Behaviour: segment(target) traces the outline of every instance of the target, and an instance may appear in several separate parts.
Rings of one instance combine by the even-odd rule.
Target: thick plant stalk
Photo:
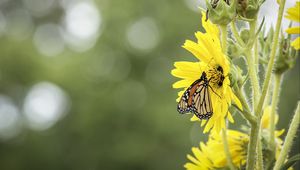
[[[291,123],[283,146],[278,159],[275,164],[274,169],[275,170],[280,170],[281,167],[284,162],[285,161],[290,150],[293,142],[293,140],[296,135],[297,130],[299,126],[300,120],[300,101],[298,101],[297,108],[295,112],[294,116]]]
[[[275,150],[275,125],[276,109],[278,104],[279,98],[280,87],[282,76],[282,74],[276,74],[275,76],[275,80],[273,93],[272,100],[271,108],[270,125],[270,139],[269,143],[270,143],[271,150]]]
[[[253,99],[252,108],[255,108],[255,107],[257,104],[257,103],[260,93],[258,78],[254,61],[252,50],[248,49],[245,53],[248,65],[249,71],[249,76],[251,81],[250,81],[253,88],[253,95],[252,93]],[[255,109],[251,109],[253,110]]]
[[[260,137],[262,132],[261,131],[262,129],[259,130],[259,135],[258,135],[259,137],[257,147],[257,151],[258,155],[257,160],[257,164],[258,170],[263,170],[264,168],[263,164],[263,160],[262,145],[261,139]]]
[[[255,114],[257,115],[258,121],[256,125],[251,127],[250,141],[249,144],[247,161],[247,165],[246,169],[249,170],[253,170],[255,166],[256,154],[256,150],[260,125],[262,108],[264,103],[265,99],[268,89],[270,83],[271,75],[275,59],[275,55],[278,43],[279,34],[282,20],[285,3],[286,0],[281,0],[280,2],[278,15],[277,20],[274,37],[268,65],[266,74],[266,78],[265,78],[261,95],[257,106],[255,106]]]
[[[248,149],[247,161],[247,165],[246,169],[249,170],[253,170],[255,166],[256,161],[254,160],[256,160],[257,150],[256,148],[258,139],[259,131],[259,126],[260,128],[259,124],[252,124],[250,134],[250,139]]]
[[[258,41],[256,38],[254,45],[254,54],[255,58],[254,61],[256,69],[257,74],[259,71],[259,61],[258,46]]]
[[[260,88],[259,84],[258,77],[255,60],[255,55],[253,55],[253,51],[252,50],[254,43],[251,43],[256,41],[255,33],[256,31],[256,23],[257,19],[255,17],[254,21],[249,22],[250,26],[250,38],[249,42],[251,46],[247,47],[250,48],[245,52],[248,65],[249,72],[252,88],[253,86],[253,101],[252,106],[253,104],[253,111],[257,104],[259,99],[260,93]]]

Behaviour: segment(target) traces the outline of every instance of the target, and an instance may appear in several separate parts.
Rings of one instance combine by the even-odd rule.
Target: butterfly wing
[[[213,112],[212,107],[211,101],[209,93],[209,87],[205,72],[203,72],[201,78],[197,80],[185,91],[180,100],[177,107],[178,112],[182,114],[190,112],[194,113],[199,119],[209,119],[212,115]]]
[[[182,114],[186,113],[191,112],[192,104],[193,93],[195,92],[198,85],[201,81],[201,79],[199,79],[195,81],[183,94],[177,106],[177,108],[178,112]]]
[[[211,100],[209,92],[208,84],[204,82],[197,90],[194,94],[193,99],[193,103],[192,107],[194,107],[193,112],[199,119],[208,119],[212,116],[213,112]]]

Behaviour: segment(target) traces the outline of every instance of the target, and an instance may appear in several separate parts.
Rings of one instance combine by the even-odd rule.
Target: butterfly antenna
[[[214,91],[212,87],[209,85],[208,85],[213,92],[221,99],[222,99],[222,97]]]

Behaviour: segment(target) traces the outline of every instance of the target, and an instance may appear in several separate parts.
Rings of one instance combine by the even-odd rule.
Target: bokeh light
[[[64,49],[64,41],[61,34],[61,29],[58,25],[52,24],[46,24],[38,27],[34,35],[34,43],[40,53],[46,56],[55,56],[61,53]]]
[[[127,39],[130,45],[135,49],[139,51],[145,52],[150,51],[158,45],[159,41],[159,31],[158,27],[153,19],[145,17],[138,20],[133,23],[128,27],[127,32]]]
[[[87,50],[92,47],[95,44],[96,40],[100,34],[100,29],[102,22],[101,14],[100,13],[99,9],[95,7],[95,4],[90,1],[80,1],[82,2],[67,3],[66,7],[65,5],[66,10],[66,14],[64,18],[64,25],[66,33],[65,38],[68,43],[73,50],[78,51],[83,51]]]
[[[68,110],[69,106],[69,100],[67,96],[63,90],[54,84],[47,82],[42,82],[33,86],[28,93],[25,99],[24,104],[24,112],[26,119],[27,117],[29,127],[35,130],[44,130],[54,125],[57,121],[63,117]]]

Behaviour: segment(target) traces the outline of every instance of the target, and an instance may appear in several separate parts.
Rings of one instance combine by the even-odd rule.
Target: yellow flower
[[[224,144],[221,136],[216,133],[211,133],[208,140],[206,144],[201,142],[199,147],[193,147],[192,151],[194,155],[187,155],[187,157],[191,162],[186,163],[184,166],[187,170],[209,170],[221,168],[224,168],[228,166],[224,149]],[[234,166],[238,168],[244,167],[246,163],[247,149],[249,142],[250,136],[246,133],[241,132],[234,130],[227,130],[228,145],[230,153]],[[266,138],[270,136],[265,134],[269,133],[270,117],[271,111],[271,107],[269,106],[264,109],[264,113],[262,119],[261,125],[262,131],[262,137]],[[276,153],[275,158],[277,159],[282,148],[283,142],[280,138],[284,131],[285,130],[275,131],[276,143]],[[278,120],[278,115],[276,114],[276,124]]]
[[[192,151],[195,156],[187,155],[187,157],[191,162],[186,163],[184,166],[187,170],[210,170],[219,168],[223,168],[227,166],[226,157],[224,150],[224,146],[222,138],[218,135],[211,134],[209,138],[207,143],[205,144],[201,142],[199,148],[193,146]],[[239,167],[245,165],[246,161],[246,155],[247,147],[249,140],[249,135],[233,130],[227,130],[229,149],[232,159],[234,166]]]
[[[267,106],[264,110],[261,123],[262,133],[270,133],[269,129],[270,123],[271,110],[271,106]],[[281,130],[276,130],[275,132],[275,136],[276,152],[275,156],[276,158],[277,159],[279,155],[283,144],[283,140],[279,137],[284,133],[285,130],[283,129]],[[275,125],[277,124],[279,117],[277,113],[275,115]]]
[[[293,21],[300,22],[300,1],[298,1],[295,6],[288,9],[287,12],[286,16],[285,16],[286,18],[291,20]],[[300,34],[300,28],[299,26],[297,27],[288,28],[286,31],[288,34]],[[299,50],[300,48],[300,37],[298,37],[290,44],[297,50]]]
[[[176,77],[183,79],[178,81],[173,84],[173,88],[184,88],[184,90],[178,93],[179,97],[177,100],[178,101],[186,89],[194,82],[200,78],[202,73],[204,72],[207,74],[207,78],[210,79],[209,86],[210,84],[209,91],[212,103],[213,113],[212,117],[208,120],[202,120],[202,126],[205,125],[204,132],[205,133],[212,129],[218,132],[225,126],[225,118],[227,117],[231,123],[234,121],[228,109],[231,104],[231,101],[233,101],[242,109],[240,102],[231,90],[229,77],[228,76],[230,69],[230,63],[227,56],[223,54],[221,47],[219,36],[220,33],[218,27],[209,21],[205,21],[205,15],[206,14],[202,13],[202,25],[206,31],[205,33],[200,32],[196,32],[195,35],[197,39],[197,42],[195,42],[188,40],[184,43],[183,48],[184,48],[193,54],[196,58],[200,60],[199,62],[189,62],[185,61],[175,62],[175,69],[172,70],[171,74]],[[193,120],[199,120],[194,114]]]

